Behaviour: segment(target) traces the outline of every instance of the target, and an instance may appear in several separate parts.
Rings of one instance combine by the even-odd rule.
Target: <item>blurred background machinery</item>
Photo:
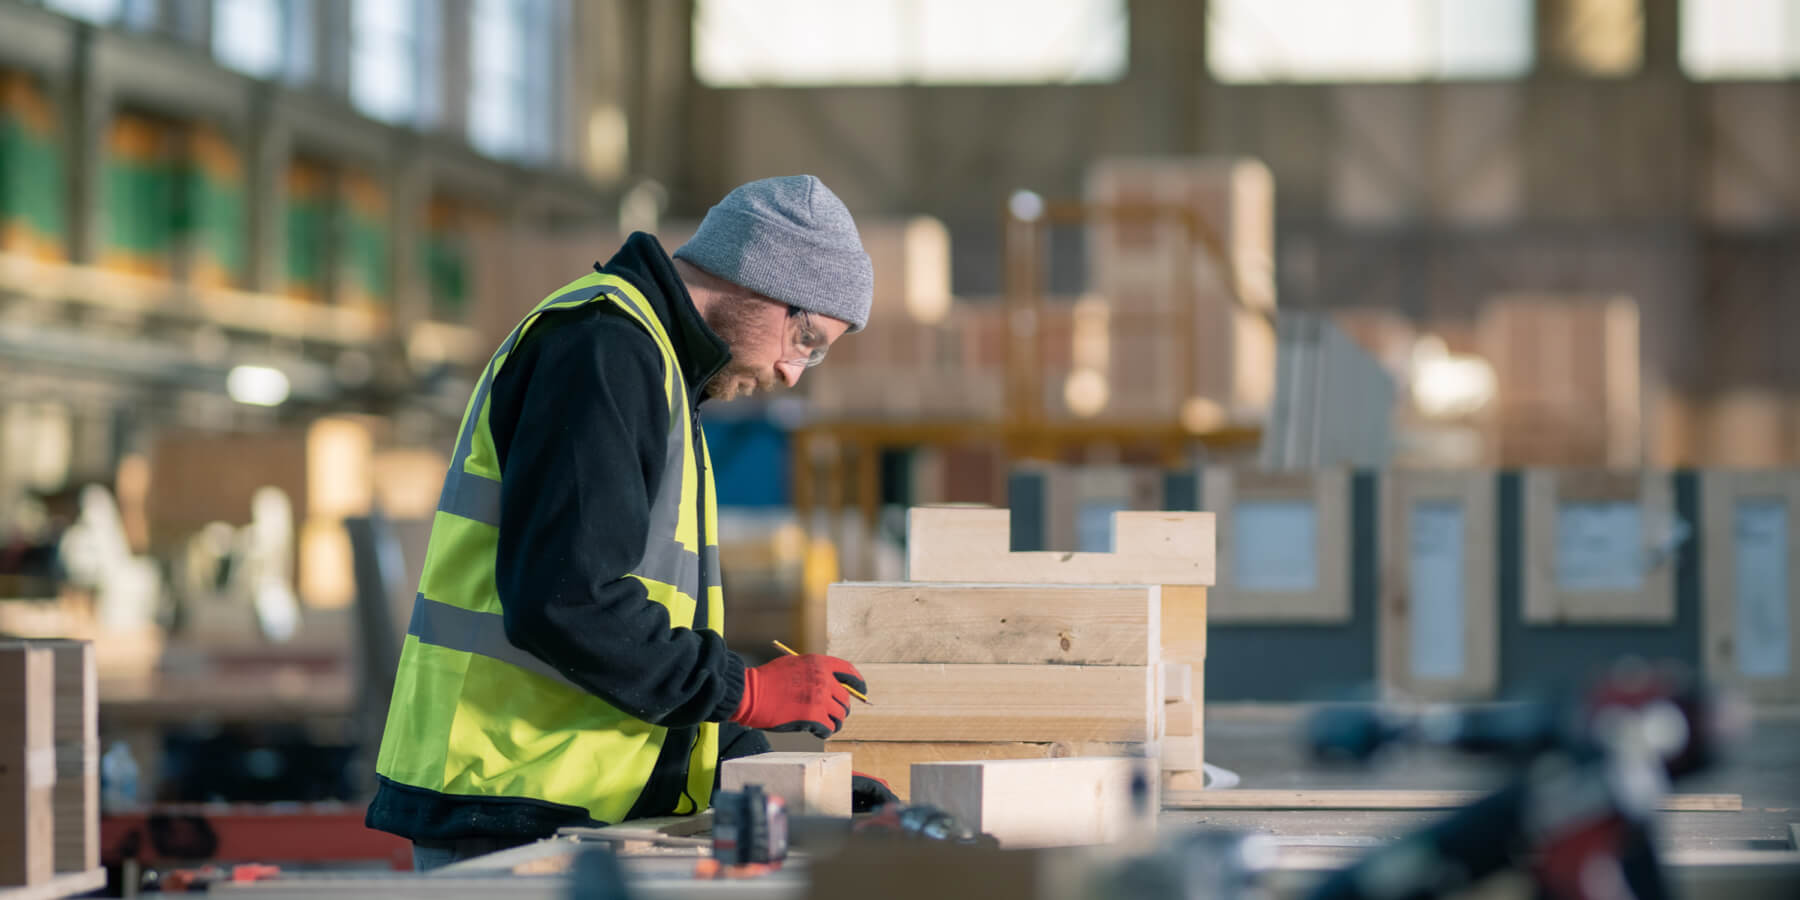
[[[1528,681],[1529,661],[1587,645],[1735,660],[1702,633],[1724,591],[1763,590],[1764,636],[1798,622],[1780,549],[1793,534],[1800,433],[1800,223],[1800,4],[1787,0],[876,0],[0,0],[0,631],[99,640],[105,743],[142,771],[137,800],[356,800],[391,637],[405,620],[455,426],[478,368],[519,314],[641,229],[675,248],[714,201],[743,180],[797,171],[819,174],[855,210],[878,277],[870,330],[842,343],[797,391],[709,412],[734,646],[760,657],[774,637],[819,648],[827,583],[899,577],[905,506],[949,502],[1011,505],[1017,548],[1096,549],[1114,508],[1208,508],[1238,517],[1223,533],[1312,534],[1311,572],[1224,546],[1216,611],[1220,697],[1296,700],[1303,680],[1369,679],[1472,698]],[[1664,547],[1667,616],[1563,635],[1554,588],[1513,576],[1578,511],[1599,542],[1623,528],[1625,551]],[[1382,599],[1466,577],[1480,588],[1451,620]],[[1454,573],[1386,557],[1433,534],[1458,535]],[[1459,669],[1423,653],[1438,626],[1470,633]],[[1744,677],[1791,685],[1791,645],[1782,643]],[[1274,647],[1309,664],[1263,674]],[[1287,608],[1256,591],[1313,598]],[[1737,468],[1791,472],[1742,482]]]

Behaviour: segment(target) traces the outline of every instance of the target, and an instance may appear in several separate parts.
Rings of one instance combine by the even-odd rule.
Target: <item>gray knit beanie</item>
[[[763,179],[739,186],[708,212],[695,234],[672,255],[713,275],[786,304],[848,322],[852,333],[865,327],[872,306],[873,280],[872,262],[863,246],[851,214],[841,200],[815,176],[799,175]]]

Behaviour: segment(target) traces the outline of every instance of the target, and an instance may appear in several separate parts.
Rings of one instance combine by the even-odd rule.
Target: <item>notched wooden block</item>
[[[1001,509],[948,507],[916,507],[909,511],[908,579],[925,582],[1204,585],[1214,583],[1214,520],[1212,514],[1196,512],[1124,511],[1114,512],[1114,553],[1010,550],[1010,510]]]

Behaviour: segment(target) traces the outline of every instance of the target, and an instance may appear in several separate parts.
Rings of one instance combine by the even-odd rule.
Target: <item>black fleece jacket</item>
[[[493,381],[489,422],[503,474],[496,580],[509,641],[548,662],[576,683],[639,719],[673,728],[728,720],[744,692],[743,666],[716,630],[671,629],[667,609],[649,600],[642,582],[624,576],[639,563],[646,543],[653,492],[663,477],[670,423],[663,387],[663,359],[651,336],[610,303],[599,302],[540,318]],[[601,270],[630,279],[659,310],[697,404],[700,387],[729,360],[728,348],[702,321],[666,255],[653,236],[635,233]],[[704,602],[694,624],[705,629]]]
[[[646,541],[653,492],[663,477],[670,423],[663,387],[664,361],[652,337],[610,302],[598,301],[576,309],[545,313],[513,350],[491,387],[489,421],[503,475],[496,580],[508,640],[552,665],[570,680],[640,719],[673,729],[662,761],[633,816],[667,814],[679,798],[693,726],[728,720],[740,704],[745,682],[743,663],[706,622],[703,599],[693,628],[672,628],[667,609],[649,600],[643,584],[626,574],[639,563]],[[583,810],[539,801],[452,796],[382,780],[367,815],[368,825],[418,840],[442,840],[481,835],[546,836],[563,825],[592,824]],[[627,278],[646,296],[668,331],[697,410],[701,387],[730,359],[727,345],[705,325],[660,244],[651,235],[636,232],[599,271]]]

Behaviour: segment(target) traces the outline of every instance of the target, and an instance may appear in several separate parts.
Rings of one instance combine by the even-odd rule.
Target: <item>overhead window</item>
[[[109,24],[118,19],[126,4],[123,0],[45,0],[46,7],[69,16],[98,24]]]
[[[284,3],[280,0],[215,0],[212,21],[212,47],[214,55],[221,63],[250,75],[266,78],[280,74],[284,67],[285,49],[283,38]]]
[[[560,4],[554,0],[474,0],[471,9],[470,38],[470,88],[468,114],[469,140],[479,150],[492,156],[537,161],[553,156],[558,91],[554,74],[558,58],[558,35],[563,33]]]
[[[1800,75],[1800,0],[1682,0],[1680,54],[1682,68],[1693,78],[1708,80],[1776,80]]]
[[[1528,73],[1533,61],[1533,0],[1210,0],[1206,39],[1209,68],[1217,80],[1240,83],[1281,82],[1399,81],[1513,78]]]
[[[1102,82],[1119,80],[1126,72],[1128,57],[1126,0],[1075,0],[1049,4],[1031,0],[696,0],[693,24],[693,67],[701,82],[717,87],[924,83],[931,84],[1001,84]]]
[[[436,89],[439,4],[432,0],[354,0],[351,26],[350,95],[353,103],[367,115],[395,124],[430,125],[436,118]]]
[[[157,17],[156,0],[45,0],[43,6],[66,15],[100,25],[120,25],[135,29],[147,29],[154,25]]]

